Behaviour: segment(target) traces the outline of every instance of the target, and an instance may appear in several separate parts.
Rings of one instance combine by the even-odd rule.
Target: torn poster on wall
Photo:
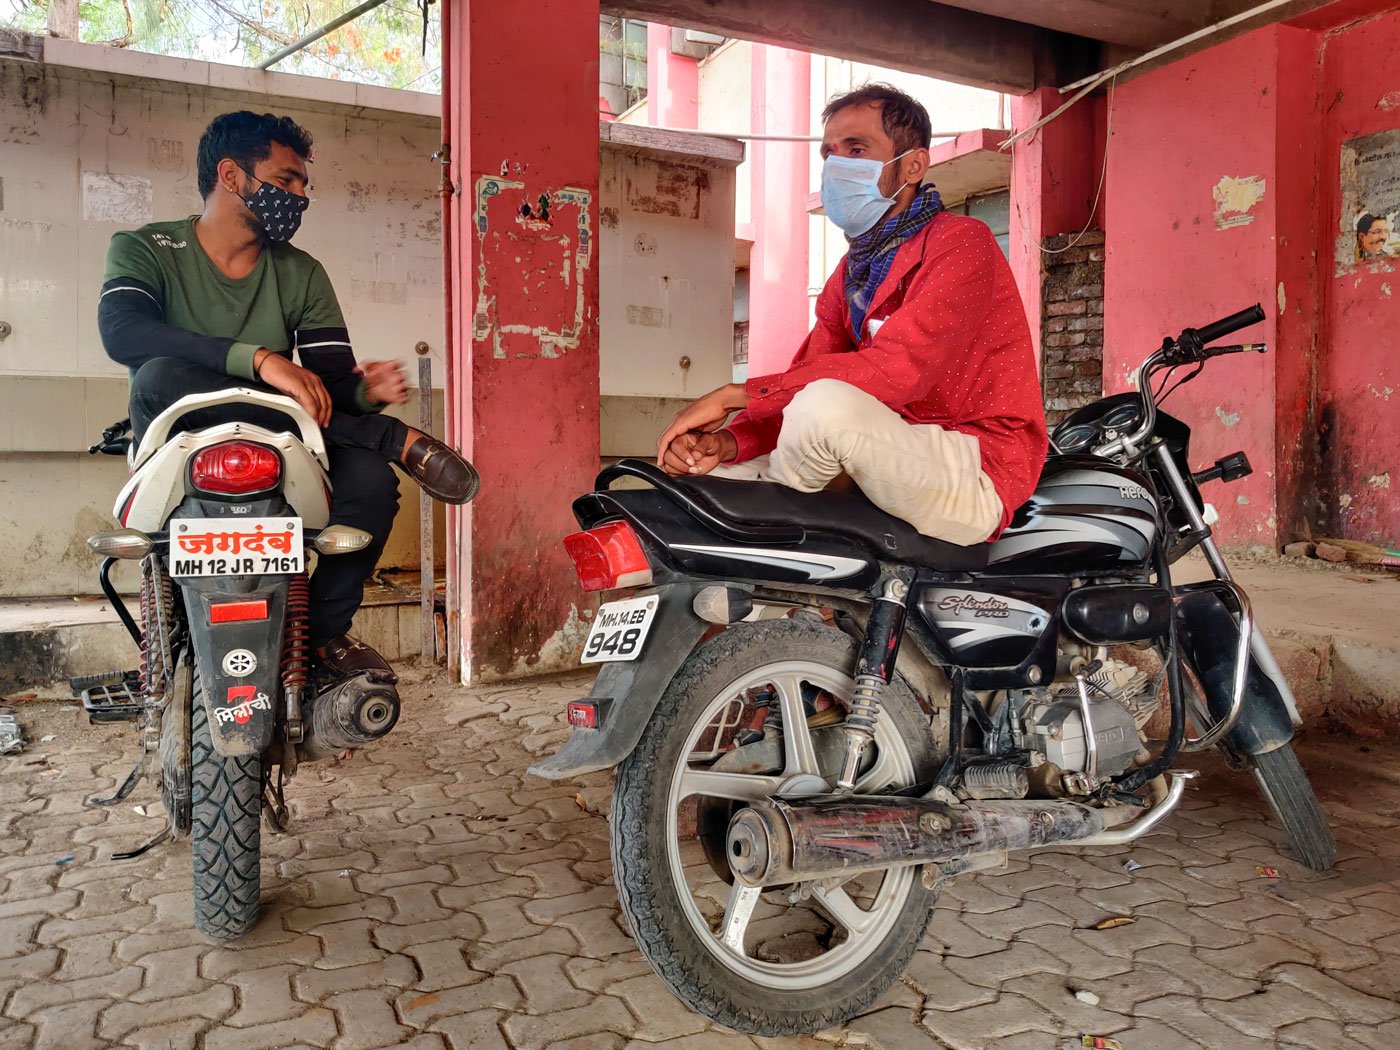
[[[1393,129],[1353,139],[1342,144],[1340,162],[1342,204],[1336,252],[1337,276],[1363,266],[1376,270],[1388,271],[1394,268],[1389,262],[1400,256],[1400,238],[1396,237],[1395,221],[1400,208],[1400,129]]]

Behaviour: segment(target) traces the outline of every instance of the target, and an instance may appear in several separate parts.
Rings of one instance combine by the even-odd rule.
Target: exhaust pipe
[[[300,761],[314,761],[365,745],[384,736],[394,727],[400,715],[400,701],[393,683],[375,682],[367,672],[346,679],[311,700],[304,720],[305,734],[297,749]]]
[[[1123,826],[1111,817],[1141,812],[1128,808],[1107,811],[1067,801],[1004,800],[957,805],[930,799],[869,796],[758,801],[739,811],[731,821],[727,843],[729,866],[740,883],[752,887],[783,885],[833,877],[845,877],[897,867],[963,861],[988,852],[1013,851],[1077,841],[1095,845],[1130,841],[1159,823],[1179,802],[1187,776],[1175,773],[1168,797],[1141,818]]]

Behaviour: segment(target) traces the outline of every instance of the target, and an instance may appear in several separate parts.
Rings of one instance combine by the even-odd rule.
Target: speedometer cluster
[[[1055,445],[1063,454],[1085,453],[1135,431],[1143,422],[1143,405],[1138,394],[1122,394],[1095,402],[1077,411],[1056,427],[1051,435]]]

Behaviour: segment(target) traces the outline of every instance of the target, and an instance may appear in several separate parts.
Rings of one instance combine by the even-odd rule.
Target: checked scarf
[[[851,241],[846,261],[844,284],[852,333],[859,343],[864,321],[874,295],[890,271],[898,248],[943,210],[941,197],[932,185],[923,186],[908,208]]]

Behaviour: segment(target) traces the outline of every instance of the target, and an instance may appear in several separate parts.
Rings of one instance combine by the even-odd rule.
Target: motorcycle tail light
[[[564,541],[565,548],[575,566],[580,583],[585,591],[601,591],[629,587],[644,586],[652,582],[653,572],[648,559],[633,528],[626,522],[613,522],[567,537]]]
[[[568,703],[566,709],[568,723],[572,726],[590,729],[598,728],[600,718],[599,705],[593,701],[573,701]]]
[[[278,452],[264,446],[243,441],[228,441],[202,449],[192,458],[190,469],[190,484],[199,491],[230,495],[239,495],[266,491],[275,487],[281,478],[282,460]]]

